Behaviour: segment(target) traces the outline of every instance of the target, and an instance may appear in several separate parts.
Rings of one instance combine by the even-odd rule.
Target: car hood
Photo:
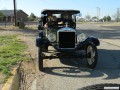
[[[76,32],[76,30],[72,28],[66,27],[59,29],[58,32]]]

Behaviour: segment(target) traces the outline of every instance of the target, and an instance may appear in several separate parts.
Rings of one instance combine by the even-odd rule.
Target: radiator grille
[[[59,32],[59,48],[75,48],[75,32]]]

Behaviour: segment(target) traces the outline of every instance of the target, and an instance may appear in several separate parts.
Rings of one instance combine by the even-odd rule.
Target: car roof
[[[41,13],[42,14],[46,14],[50,12],[54,14],[64,13],[65,12],[69,12],[73,14],[77,14],[81,12],[78,10],[59,10],[61,9],[54,10],[50,9],[52,10],[48,9],[44,9]]]

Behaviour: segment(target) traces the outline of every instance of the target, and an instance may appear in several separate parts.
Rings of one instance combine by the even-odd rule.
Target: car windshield
[[[61,12],[57,13],[53,12],[46,12],[48,13],[43,16],[43,21],[45,21],[46,22],[48,26],[46,27],[53,28],[61,28],[65,26],[66,24],[66,22],[69,26],[70,27],[75,28],[76,20],[76,14],[74,14],[70,12]],[[45,23],[43,26],[46,25]]]

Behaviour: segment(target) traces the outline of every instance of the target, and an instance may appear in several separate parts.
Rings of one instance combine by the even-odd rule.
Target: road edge
[[[23,61],[19,62],[17,67],[13,68],[13,70],[11,72],[12,75],[8,77],[10,78],[7,79],[7,81],[2,88],[2,90],[19,90],[19,79],[20,81],[19,76],[19,70],[22,62]]]
[[[14,68],[11,72],[12,76],[9,76],[8,80],[7,81],[4,85],[2,89],[3,90],[19,90],[19,74],[18,73],[19,67]]]

